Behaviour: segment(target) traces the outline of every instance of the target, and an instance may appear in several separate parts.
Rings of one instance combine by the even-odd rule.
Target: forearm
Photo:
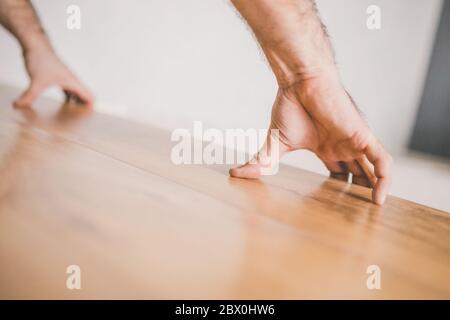
[[[29,0],[0,0],[0,23],[17,38],[24,52],[25,52],[37,49],[42,49],[51,50],[51,45],[41,25],[38,17],[32,5]]]
[[[314,77],[320,74],[330,74],[337,75],[333,51],[325,30],[316,12],[315,5],[312,0],[231,0],[234,5],[251,27],[257,38],[281,87],[288,86],[296,82]]]

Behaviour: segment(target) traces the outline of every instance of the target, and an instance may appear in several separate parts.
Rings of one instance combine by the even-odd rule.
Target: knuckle
[[[350,136],[349,141],[352,147],[356,150],[361,151],[365,149],[369,142],[369,138],[370,136],[368,131],[366,130],[359,130],[357,131],[356,131]]]

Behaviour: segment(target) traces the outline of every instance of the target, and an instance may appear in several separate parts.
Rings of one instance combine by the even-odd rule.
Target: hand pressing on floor
[[[372,199],[374,203],[383,204],[390,186],[391,174],[391,157],[373,135],[341,83],[334,61],[334,56],[323,26],[316,13],[314,2],[307,0],[257,0],[253,1],[233,0],[234,5],[246,19],[255,33],[278,81],[279,87],[276,99],[273,106],[270,129],[278,129],[279,147],[277,152],[273,152],[272,139],[268,139],[254,161],[230,170],[230,176],[242,178],[258,178],[264,168],[274,165],[284,153],[302,149],[311,150],[320,158],[333,176],[347,180],[349,172],[353,174],[353,183],[373,187]]]
[[[0,23],[14,35],[18,40],[22,48],[26,69],[30,79],[30,84],[28,88],[13,104],[17,107],[29,107],[38,96],[46,89],[52,86],[59,86],[64,92],[68,101],[80,102],[90,105],[93,103],[93,98],[90,92],[81,83],[76,77],[58,57],[53,50],[47,37],[42,28],[36,13],[29,1],[25,0],[0,0]]]
[[[273,106],[270,129],[278,129],[279,145],[279,153],[271,153],[270,138],[259,154],[256,163],[250,163],[230,170],[231,176],[242,178],[258,178],[262,167],[273,165],[285,153],[301,149],[306,149],[312,151],[321,159],[332,175],[337,178],[347,180],[349,171],[353,174],[353,183],[374,187],[373,194],[373,203],[383,204],[390,185],[390,169],[391,157],[373,135],[365,122],[359,114],[351,99],[339,83],[328,79],[313,78],[286,88],[280,88]]]
[[[89,105],[93,104],[93,98],[91,94],[81,83],[69,69],[60,60],[51,49],[44,48],[42,49],[35,49],[24,53],[25,65],[30,78],[30,84],[27,90],[15,101],[14,105],[19,108],[31,106],[34,100],[46,89],[53,86],[57,86],[61,88],[65,94],[67,101],[71,102],[82,103]]]

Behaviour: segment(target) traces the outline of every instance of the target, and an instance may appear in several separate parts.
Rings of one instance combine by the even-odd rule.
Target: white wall
[[[168,128],[191,127],[194,120],[202,120],[206,127],[229,128],[265,128],[268,124],[271,106],[276,90],[275,81],[251,34],[226,0],[133,0],[40,0],[34,2],[57,51],[91,88],[97,97],[98,109]],[[376,134],[393,153],[401,152],[406,146],[417,110],[429,59],[442,0],[320,0],[318,4],[322,17],[331,35],[343,79],[347,87],[363,111]],[[0,30],[0,82],[24,86],[27,82],[17,44],[6,32]],[[376,31],[366,29],[366,8],[371,4],[379,5],[382,11],[382,30]],[[79,4],[82,15],[82,30],[68,30],[66,26],[66,9],[69,4]],[[287,157],[286,162],[319,171],[324,169],[302,153]]]

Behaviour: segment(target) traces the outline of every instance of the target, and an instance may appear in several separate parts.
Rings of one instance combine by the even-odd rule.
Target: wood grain
[[[59,298],[63,299],[94,298],[184,298],[201,299],[259,298],[286,299],[317,298],[450,298],[450,217],[447,213],[390,196],[383,207],[370,204],[370,190],[283,165],[278,174],[258,180],[230,179],[227,166],[175,165],[170,160],[171,141],[169,132],[73,106],[61,105],[54,101],[42,98],[31,110],[15,110],[10,105],[19,91],[3,86],[0,94],[0,298]],[[66,289],[66,267],[72,264],[80,265],[82,272],[82,290]],[[366,286],[368,265],[378,265],[381,270],[381,290],[369,290]]]

